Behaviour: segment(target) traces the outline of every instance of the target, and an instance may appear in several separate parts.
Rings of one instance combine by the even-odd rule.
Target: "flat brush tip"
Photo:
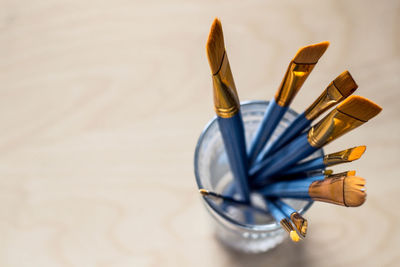
[[[225,50],[224,40],[222,28],[222,24],[218,18],[215,18],[211,27],[206,47],[209,64],[212,72],[214,74],[218,73],[219,70],[224,56]]]
[[[336,88],[339,90],[343,97],[347,97],[353,93],[358,87],[358,86],[352,77],[348,70],[342,72],[333,82]]]
[[[366,149],[366,146],[360,146],[356,147],[352,149],[348,158],[349,161],[353,161],[358,159],[362,156]]]
[[[307,46],[300,48],[293,59],[294,62],[298,64],[316,64],[320,58],[324,53],[328,47],[330,43],[327,41],[325,41],[320,43]]]
[[[348,97],[347,99],[337,106],[337,110],[341,112],[357,119],[365,122],[374,117],[383,109],[380,106],[368,99],[360,96],[353,95],[353,96]]]

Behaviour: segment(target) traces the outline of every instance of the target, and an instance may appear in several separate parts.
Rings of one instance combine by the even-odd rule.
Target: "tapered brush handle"
[[[291,167],[286,171],[283,172],[282,175],[288,175],[298,173],[306,172],[314,170],[323,169],[326,167],[324,163],[324,158],[322,157],[318,157],[318,158],[301,163],[295,165]]]
[[[273,132],[287,110],[289,108],[280,106],[275,102],[275,98],[269,102],[269,103],[263,118],[260,124],[253,140],[250,147],[249,154],[249,161],[250,167],[252,163],[254,163],[259,154],[267,143]]]
[[[229,197],[234,198],[234,194],[238,191],[236,191],[236,187],[234,182],[233,182],[229,184],[228,184],[226,188],[222,191],[222,195]],[[229,202],[228,204],[225,200],[221,205],[221,207],[224,211],[228,211],[227,210],[229,206]]]
[[[258,158],[262,160],[266,158],[270,155],[295,138],[300,133],[311,125],[311,121],[309,120],[305,117],[305,113],[303,112],[302,114],[298,115],[294,121],[280,134],[280,136],[267,146],[266,150],[263,151]]]
[[[248,163],[246,151],[246,145],[245,141],[244,128],[242,118],[240,110],[237,114],[230,118],[222,118],[218,116],[217,119],[219,127],[222,137],[225,149],[236,186],[236,192],[239,192],[241,199],[246,202],[250,201],[249,193],[248,178]]]
[[[277,198],[273,200],[273,203],[288,217],[290,217],[291,214],[297,211],[287,204],[285,203],[280,199]]]
[[[266,203],[269,211],[270,213],[277,223],[280,223],[280,221],[286,218],[285,214],[283,214],[283,213],[273,202],[269,200],[265,200]]]
[[[286,182],[280,182],[269,185],[259,190],[260,194],[266,197],[297,198],[310,199],[309,192],[309,188],[311,184],[315,181],[319,180],[323,180],[325,178],[322,176],[315,176],[317,177],[307,178],[302,180]]]
[[[309,144],[307,137],[308,133],[306,132],[301,135],[288,144],[268,158],[258,163],[253,167],[251,168],[249,173],[252,184],[262,184],[272,176],[275,175],[293,165],[304,158],[308,156],[318,149]]]

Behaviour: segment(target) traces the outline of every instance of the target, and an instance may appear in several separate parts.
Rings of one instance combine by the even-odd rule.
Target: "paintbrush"
[[[281,181],[286,180],[295,180],[308,179],[312,178],[316,180],[318,180],[335,177],[339,177],[343,176],[345,177],[349,176],[353,176],[357,173],[356,172],[355,170],[348,170],[350,171],[346,171],[338,173],[334,173],[330,171],[328,172],[324,172],[320,174],[309,175],[305,174],[301,177],[297,177],[293,179],[285,179],[285,177],[291,177],[289,176],[284,176],[280,177],[280,179]]]
[[[229,206],[235,206],[244,208],[249,210],[252,211],[263,214],[267,214],[269,213],[265,210],[259,207],[254,206],[249,203],[243,201],[237,200],[229,196],[222,195],[205,189],[199,189],[199,193],[204,197],[208,198],[220,203],[221,204],[225,204]]]
[[[278,182],[285,181],[295,181],[307,179],[322,180],[327,178],[338,177],[355,176],[356,172],[355,170],[350,170],[352,171],[348,171],[337,173],[333,173],[333,171],[322,172],[314,173],[298,173],[290,175],[270,177],[266,182],[262,184],[258,184],[254,186],[253,190],[257,190],[259,189]]]
[[[321,56],[323,55],[329,45],[329,42],[322,42],[322,43],[306,46],[298,50],[298,52],[288,66],[286,73],[275,95],[274,99],[270,101],[262,120],[251,144],[249,152],[249,162],[250,166],[254,163],[257,157],[267,143],[270,137],[286,111],[287,111],[288,107],[299,90],[311,72]]]
[[[307,132],[302,134],[281,149],[265,160],[257,164],[250,169],[251,178],[253,183],[261,183],[269,177],[284,170],[305,158],[323,146],[331,142],[346,133],[360,126],[375,116],[381,111],[381,107],[369,100],[359,96],[350,96]]]
[[[245,202],[234,199],[230,197],[220,195],[220,194],[206,190],[207,189],[200,189],[199,191],[202,196],[208,198],[212,199],[215,201],[222,201],[227,204],[248,209],[252,211],[257,212],[263,214],[271,214],[274,218],[289,234],[291,238],[294,242],[299,242],[300,238],[294,229],[288,218],[292,219],[297,229],[301,229],[298,231],[304,236],[307,229],[307,221],[299,214],[295,210],[288,215],[284,214],[291,209],[289,206],[284,203],[274,203],[268,203],[271,201],[267,200],[266,201],[269,211],[256,207],[252,206]],[[277,205],[282,205],[285,210],[283,212]]]
[[[291,219],[297,230],[303,238],[307,235],[306,234],[308,226],[308,221],[304,218],[294,209],[289,205],[278,198],[271,199],[274,203],[286,216],[287,217]],[[316,177],[311,178],[316,181],[331,178],[337,178],[344,177],[353,176],[357,173],[353,170],[352,171],[348,171],[340,173],[334,174],[327,174],[324,176]]]
[[[289,219],[273,202],[268,199],[265,199],[268,209],[270,213],[275,220],[277,222],[278,222],[285,231],[288,232],[290,237],[293,242],[297,242],[301,240],[300,237],[295,230]]]
[[[333,153],[320,157],[314,159],[299,163],[291,167],[286,171],[283,172],[282,175],[288,175],[298,173],[307,172],[332,166],[339,164],[351,162],[357,160],[362,156],[366,149],[366,146],[359,146]]]
[[[222,26],[220,20],[216,18],[213,22],[208,39],[206,47],[208,59],[212,74],[214,102],[215,111],[217,115],[217,120],[222,137],[225,149],[233,176],[236,190],[240,195],[241,201],[250,202],[250,198],[247,172],[248,174],[248,163],[246,151],[246,147],[243,122],[240,110],[240,104],[229,62],[225,48]]]
[[[284,213],[286,217],[291,219],[297,230],[303,238],[306,236],[308,225],[308,221],[304,218],[294,209],[289,205],[281,200],[277,198],[270,199],[270,201],[276,206]]]
[[[335,105],[339,103],[352,94],[358,87],[350,73],[346,70],[333,80],[322,93],[304,112],[297,116],[295,120],[282,132],[280,136],[267,146],[267,148],[260,154],[259,158],[260,160],[264,159],[276,151],[310,126],[313,121],[323,113]]]
[[[296,198],[326,202],[349,207],[356,207],[362,205],[364,202],[366,197],[365,188],[365,181],[363,178],[355,176],[340,176],[323,179],[324,180],[317,180],[314,178],[292,181],[285,181],[272,184],[260,190],[259,193],[266,197]]]
[[[327,175],[325,175],[325,179],[328,178],[345,177],[355,176],[356,175],[356,171],[354,170],[350,170],[348,171],[341,172],[339,173],[335,173]]]

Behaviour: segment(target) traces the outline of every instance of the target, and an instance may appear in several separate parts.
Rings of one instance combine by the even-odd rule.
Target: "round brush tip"
[[[289,234],[292,241],[295,242],[299,242],[301,240],[299,235],[298,235],[296,231],[293,230],[289,232],[291,233]]]

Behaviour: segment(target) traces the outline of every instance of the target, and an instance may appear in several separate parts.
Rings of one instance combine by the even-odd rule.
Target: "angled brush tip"
[[[353,161],[358,159],[362,156],[366,149],[366,146],[360,146],[356,147],[352,149],[351,148],[350,154],[348,158],[349,161]]]
[[[378,105],[371,101],[366,98],[359,96],[351,96],[347,98],[347,99],[337,106],[337,110],[352,117],[365,122],[374,117],[383,109]]]
[[[336,88],[339,90],[343,97],[347,97],[353,93],[358,87],[358,86],[352,77],[350,73],[346,70],[347,71],[342,72],[333,82]]]
[[[305,237],[307,232],[308,226],[308,221],[304,218],[297,212],[293,212],[290,217],[296,228],[302,237]]]
[[[365,186],[365,179],[356,176],[352,176],[350,177],[346,177],[344,180],[344,204],[349,207],[357,207],[361,205],[365,202],[366,197]]]
[[[302,236],[305,237],[307,233],[308,227],[308,221],[306,220],[304,220],[302,225],[300,229],[299,229]]]
[[[356,171],[354,170],[349,170],[351,171],[347,171],[347,176],[355,176],[356,175]]]
[[[224,57],[225,49],[224,40],[221,22],[218,18],[215,18],[211,27],[206,47],[209,64],[213,75],[217,73],[218,73]]]
[[[326,41],[320,43],[307,46],[300,48],[297,53],[293,59],[294,62],[298,64],[316,64],[320,58],[324,53],[328,47],[330,42]]]

